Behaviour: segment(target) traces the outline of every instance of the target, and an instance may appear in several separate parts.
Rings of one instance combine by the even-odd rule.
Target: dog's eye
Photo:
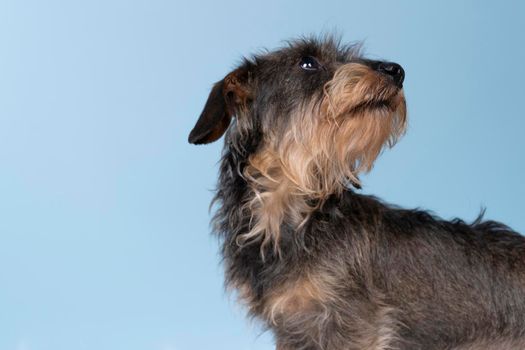
[[[309,71],[315,71],[319,69],[320,67],[320,65],[318,61],[314,58],[310,56],[304,56],[306,57],[302,57],[300,62],[299,64],[302,69]]]

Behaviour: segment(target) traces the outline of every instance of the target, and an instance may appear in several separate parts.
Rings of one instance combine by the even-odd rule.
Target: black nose
[[[394,83],[400,88],[402,88],[403,80],[404,82],[405,73],[403,69],[399,64],[390,62],[383,62],[378,65],[377,70],[378,71],[393,78]]]

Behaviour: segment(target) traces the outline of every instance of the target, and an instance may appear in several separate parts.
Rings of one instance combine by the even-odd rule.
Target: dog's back
[[[410,348],[421,349],[445,349],[463,346],[467,349],[506,348],[525,349],[525,238],[502,224],[491,221],[482,221],[481,217],[470,225],[460,220],[444,221],[423,211],[397,209],[378,203],[375,199],[348,193],[346,208],[353,208],[346,213],[345,217],[377,217],[369,235],[374,242],[375,260],[370,262],[374,277],[374,285],[385,298],[388,305],[393,307],[399,327],[397,334],[402,349]],[[358,223],[352,223],[349,227],[356,227]],[[361,206],[355,202],[365,202]]]

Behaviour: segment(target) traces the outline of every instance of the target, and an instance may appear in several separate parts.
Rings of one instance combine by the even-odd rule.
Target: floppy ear
[[[213,142],[220,138],[225,132],[229,125],[237,107],[241,104],[245,104],[248,96],[247,81],[247,73],[245,69],[239,68],[226,76],[224,79],[214,84],[203,110],[196,124],[190,133],[188,139],[189,143],[196,144],[205,144]]]
[[[196,124],[189,135],[188,141],[193,144],[204,144],[212,142],[221,137],[229,125],[231,118],[227,113],[226,102],[223,93],[224,80],[221,80],[214,85],[211,91],[204,108]]]

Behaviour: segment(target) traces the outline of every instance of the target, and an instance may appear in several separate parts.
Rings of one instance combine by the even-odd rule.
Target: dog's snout
[[[405,74],[404,70],[399,64],[391,62],[381,62],[377,67],[377,71],[391,77],[396,85],[400,88],[401,88],[404,80]]]

